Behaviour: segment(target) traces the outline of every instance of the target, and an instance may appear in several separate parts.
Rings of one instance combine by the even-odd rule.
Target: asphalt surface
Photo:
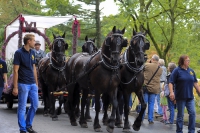
[[[33,124],[33,129],[34,129],[39,133],[93,133],[95,132],[93,128],[93,122],[89,122],[88,124],[88,128],[81,128],[79,125],[75,127],[71,126],[70,122],[69,121],[68,115],[64,113],[64,109],[61,115],[59,116],[58,121],[52,121],[50,117],[44,117],[43,114],[43,107],[44,106],[40,105],[37,111]],[[17,103],[14,104],[13,109],[7,109],[6,103],[5,105],[1,103],[0,106],[0,133],[19,133],[19,130],[17,120]],[[175,124],[171,125],[166,125],[158,121],[154,121],[154,122],[155,123],[150,125],[146,119],[145,119],[141,127],[140,131],[135,131],[131,128],[130,133],[175,133],[176,131],[176,126]],[[106,129],[106,125],[104,127],[101,121],[103,113],[100,113],[99,118],[100,120],[100,124],[104,133],[108,133]],[[113,133],[122,133],[123,128],[115,128]],[[135,119],[135,116],[130,115],[129,119],[131,123],[132,125]],[[94,118],[95,112],[92,108],[91,110],[91,114],[92,118]],[[187,133],[187,126],[184,126],[183,133]],[[29,106],[28,104],[27,107]]]

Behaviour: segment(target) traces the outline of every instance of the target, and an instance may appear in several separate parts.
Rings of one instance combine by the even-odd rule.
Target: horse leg
[[[76,89],[75,86],[77,85],[74,84],[68,87],[68,102],[67,103],[68,107],[67,105],[68,109],[68,115],[70,119],[70,122],[72,126],[77,126],[77,123],[75,117],[75,113],[74,110],[75,112],[75,108],[76,104],[75,106],[76,102],[75,104],[74,101],[77,97],[74,96],[77,96],[73,93],[75,93],[74,89]]]
[[[118,102],[118,106],[116,111],[116,115],[115,126],[118,128],[122,128],[123,126],[122,127],[122,122],[123,108],[123,97],[120,91],[118,90],[117,96]]]
[[[57,107],[56,112],[57,115],[60,115],[62,110],[62,105],[64,102],[64,96],[62,95],[61,94],[58,98],[59,103],[59,107]]]
[[[40,79],[41,86],[42,88],[42,92],[44,104],[44,109],[43,116],[48,116],[48,90],[47,92],[48,89],[43,80],[42,79],[41,77]]]
[[[107,128],[106,128],[109,133],[112,133],[114,129],[115,121],[116,110],[118,106],[117,95],[117,89],[113,92],[112,92],[109,94],[110,100],[112,104],[112,110],[108,125],[107,124]]]
[[[88,128],[84,113],[86,102],[87,102],[88,90],[87,91],[86,89],[82,91],[81,105],[81,116],[79,121],[79,125],[80,124],[82,128]]]
[[[95,132],[102,132],[101,127],[99,123],[99,119],[100,105],[100,94],[97,93],[97,91],[95,91],[95,109],[96,113],[94,121],[94,125],[93,125]]]
[[[130,132],[130,125],[128,117],[130,109],[129,111],[129,105],[130,93],[126,92],[123,91],[124,105],[124,115],[125,119],[124,122],[124,126],[123,131],[126,132]]]
[[[87,99],[86,107],[85,118],[87,122],[92,122],[92,119],[90,115],[90,105],[92,97],[90,96],[88,96]]]
[[[68,97],[66,96],[64,96],[64,107],[65,113],[69,114],[68,113],[68,109],[67,104],[68,99],[67,101]]]
[[[109,121],[108,116],[108,112],[107,114],[109,104],[108,100],[109,102],[109,98],[108,94],[104,93],[103,92],[102,98],[103,106],[104,114],[102,120],[103,124],[106,125],[108,124],[108,119]]]
[[[80,100],[81,96],[80,95],[81,91],[80,87],[79,89],[76,89],[74,93],[76,94],[74,95],[76,98],[74,102],[75,104],[75,117],[77,120],[80,116],[80,110],[79,106],[80,104]]]
[[[135,131],[139,131],[140,129],[140,127],[142,123],[142,118],[144,114],[146,108],[146,104],[144,100],[143,93],[142,89],[139,90],[141,91],[136,92],[137,97],[138,97],[141,104],[141,110],[139,114],[134,122],[134,124],[132,126]]]
[[[55,106],[55,102],[56,100],[54,95],[52,93],[50,97],[51,101],[51,112],[52,116],[50,117],[52,117],[52,121],[57,121],[58,119],[58,117],[56,113]]]

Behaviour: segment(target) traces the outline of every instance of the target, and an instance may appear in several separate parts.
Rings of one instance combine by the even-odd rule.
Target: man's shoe
[[[33,127],[29,127],[28,129],[27,127],[27,131],[30,133],[38,133],[31,128]]]
[[[154,124],[154,122],[153,121],[149,121],[149,124]]]
[[[26,133],[26,131],[20,131],[20,133]]]
[[[158,117],[163,117],[163,115],[157,114],[155,115],[156,119]]]

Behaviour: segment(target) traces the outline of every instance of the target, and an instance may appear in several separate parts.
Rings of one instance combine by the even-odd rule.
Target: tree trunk
[[[100,4],[100,0],[96,0],[96,34],[97,40],[96,38],[97,42],[97,47],[100,48],[101,46],[101,30],[100,17],[100,12],[99,8]]]

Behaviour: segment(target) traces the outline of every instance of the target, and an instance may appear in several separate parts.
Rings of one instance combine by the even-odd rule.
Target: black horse
[[[94,45],[95,43],[95,38],[93,39],[88,39],[88,36],[85,37],[85,42],[82,47],[82,52],[86,52],[90,54],[88,55],[91,55],[97,52],[98,50],[98,48]],[[91,116],[90,115],[90,106],[91,100],[94,95],[93,96],[94,92],[93,90],[91,91],[90,91],[86,101],[87,101],[86,105],[85,118],[87,122],[91,122],[92,120]]]
[[[116,91],[120,81],[117,77],[120,77],[120,53],[123,47],[127,47],[127,40],[123,40],[123,35],[125,31],[125,27],[123,30],[116,30],[116,27],[114,26],[112,31],[106,38],[102,46],[102,49],[92,55],[88,55],[80,53],[74,55],[68,60],[67,65],[67,69],[66,74],[68,75],[67,79],[68,85],[68,89],[69,97],[68,95],[69,113],[70,121],[72,126],[77,126],[74,111],[75,107],[74,107],[77,97],[77,93],[76,92],[80,86],[83,91],[81,106],[81,115],[79,123],[82,127],[87,127],[87,123],[84,116],[84,109],[86,102],[87,97],[89,92],[91,88],[95,88],[95,107],[96,115],[94,121],[94,128],[97,132],[101,131],[101,127],[99,123],[100,99],[100,94],[104,93],[104,92],[108,93],[110,97],[112,102],[113,108],[109,123],[107,127],[107,131],[113,132],[114,127],[115,115],[117,104]]]
[[[54,39],[52,45],[52,50],[51,55],[50,57],[46,57],[41,59],[38,65],[39,75],[39,82],[41,83],[43,95],[44,105],[44,114],[45,116],[48,115],[48,109],[50,109],[50,113],[53,121],[58,119],[55,109],[55,98],[56,98],[53,93],[56,92],[57,92],[65,88],[66,88],[66,77],[65,73],[66,63],[65,54],[65,50],[68,49],[68,45],[69,44],[65,43],[64,37],[65,39],[65,33],[61,36],[56,36],[53,34]]]
[[[98,51],[98,49],[95,45],[95,37],[94,39],[90,39],[89,37],[89,40],[87,35],[85,38],[85,42],[82,46],[82,52],[90,53],[88,54],[91,55]],[[85,117],[88,122],[91,122],[92,120],[90,114],[90,102],[93,95],[93,91],[91,92],[90,93],[87,98],[87,102],[86,107]],[[67,106],[65,104],[67,101],[67,97],[66,97],[62,95],[61,95],[58,97],[59,101],[59,106],[56,111],[57,111],[57,115],[61,114],[61,108],[63,103],[64,103],[64,108],[66,113],[68,113],[67,108]],[[79,108],[80,100],[77,100],[78,103],[77,103],[75,111],[75,114],[77,118],[80,116],[80,110]],[[79,91],[80,95],[81,93],[81,88]]]
[[[88,36],[85,37],[85,42],[82,46],[82,52],[86,52],[90,54],[90,55],[98,51],[98,48],[94,45],[95,43],[95,38],[93,39],[88,39]]]
[[[146,61],[145,50],[148,50],[150,46],[150,44],[148,40],[146,39],[145,34],[147,33],[135,32],[133,29],[133,36],[130,42],[130,46],[127,49],[122,56],[122,64],[123,66],[121,70],[121,82],[119,88],[123,92],[124,106],[124,116],[125,118],[123,131],[129,131],[130,129],[129,120],[128,122],[129,106],[129,102],[130,94],[133,92],[135,92],[141,104],[141,110],[133,125],[132,126],[135,131],[138,131],[140,128],[142,122],[142,118],[145,110],[146,109],[146,105],[143,98],[143,91],[142,87],[144,80],[143,70],[145,61]]]

